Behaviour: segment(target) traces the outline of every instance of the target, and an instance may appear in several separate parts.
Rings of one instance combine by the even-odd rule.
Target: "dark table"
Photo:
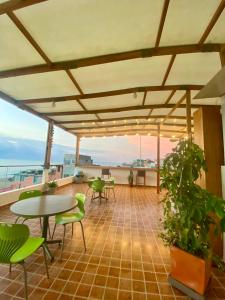
[[[33,218],[43,218],[42,237],[46,239],[44,245],[46,252],[51,260],[52,262],[54,258],[48,247],[48,244],[61,243],[62,240],[48,240],[47,237],[48,227],[49,222],[48,220],[50,216],[52,216],[69,211],[77,206],[77,203],[74,197],[66,195],[44,195],[40,197],[35,197],[19,201],[11,205],[10,209],[15,215],[20,216],[26,218],[32,217]]]

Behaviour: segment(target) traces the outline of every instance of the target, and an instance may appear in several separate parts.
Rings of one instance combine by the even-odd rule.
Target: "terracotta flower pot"
[[[172,246],[170,251],[171,257],[171,276],[188,287],[194,290],[199,294],[204,295],[210,279],[211,275],[211,261],[207,261],[184,251],[180,249]]]

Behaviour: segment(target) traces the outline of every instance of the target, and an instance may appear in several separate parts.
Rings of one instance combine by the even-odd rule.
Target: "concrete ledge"
[[[18,200],[19,196],[22,192],[35,189],[42,190],[43,188],[43,184],[36,184],[38,185],[34,185],[26,187],[19,189],[14,190],[1,193],[0,194],[0,207],[3,206],[10,204]],[[60,179],[56,180],[58,187],[60,187],[69,184],[73,182],[74,178],[73,176],[69,176],[71,177],[67,177]]]

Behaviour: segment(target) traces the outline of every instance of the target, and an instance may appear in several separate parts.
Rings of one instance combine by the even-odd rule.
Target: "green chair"
[[[103,199],[108,200],[107,196],[106,198],[105,195],[105,181],[100,178],[97,178],[97,179],[93,181],[91,186],[93,191],[92,197],[91,200],[92,201],[96,199],[99,199],[101,205],[102,198]],[[95,197],[95,193],[98,193],[98,196]]]
[[[72,224],[72,236],[73,234],[73,224],[77,222],[79,222],[81,226],[81,228],[83,240],[85,250],[86,252],[86,244],[85,239],[83,226],[82,221],[85,215],[85,210],[84,206],[86,198],[86,196],[85,195],[81,193],[77,193],[75,196],[75,202],[76,200],[78,204],[77,206],[79,210],[79,212],[75,212],[60,214],[55,216],[55,225],[53,230],[52,239],[53,239],[55,231],[57,225],[62,225],[64,226],[64,230],[62,242],[61,253],[60,259],[62,260],[62,256],[64,247],[65,234],[66,230],[66,225],[68,224]]]
[[[105,183],[105,187],[104,187],[106,196],[108,199],[111,191],[112,191],[114,196],[114,200],[116,199],[115,194],[115,178],[113,177],[109,178]]]
[[[27,199],[34,197],[38,197],[42,196],[42,192],[39,190],[29,190],[31,191],[26,191],[21,193],[18,200],[19,201]],[[29,218],[23,218],[24,219],[22,223],[23,223],[27,220],[30,219],[34,219],[31,217]],[[16,220],[15,223],[17,223],[20,218],[22,218],[20,215]],[[42,229],[42,227],[41,218],[39,218],[40,222],[40,225]]]
[[[44,243],[44,238],[34,237],[30,237],[29,229],[27,225],[23,224],[12,224],[0,223],[0,263],[9,264],[10,270],[9,268],[10,273],[12,264],[21,264],[23,268],[24,272],[25,294],[25,299],[28,299],[27,280],[27,274],[25,266],[25,259],[32,255],[38,248],[42,247],[43,249],[46,271],[48,279],[49,275],[48,269],[46,255],[43,243]]]

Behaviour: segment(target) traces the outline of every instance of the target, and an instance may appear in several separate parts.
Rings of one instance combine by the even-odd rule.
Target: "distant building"
[[[74,175],[75,161],[75,155],[73,154],[65,154],[64,157],[64,164],[63,168],[64,172],[64,177],[72,176]],[[91,157],[92,156],[84,155],[79,155],[79,165],[93,165],[93,161]]]
[[[137,159],[135,160],[131,163],[123,163],[123,166],[133,167],[135,168],[139,167],[148,168],[154,168],[155,166],[155,162],[150,159]]]

